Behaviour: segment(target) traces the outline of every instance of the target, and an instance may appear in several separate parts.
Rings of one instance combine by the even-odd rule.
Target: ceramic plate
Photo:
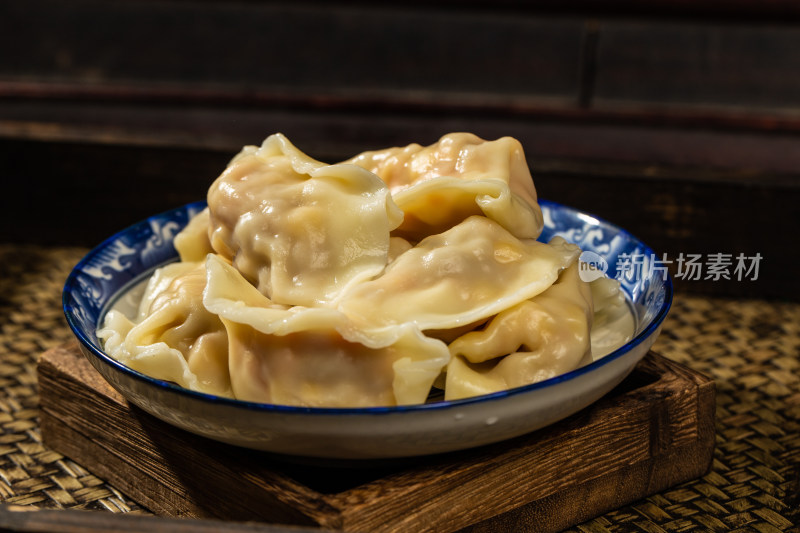
[[[244,402],[191,391],[132,370],[105,354],[95,333],[110,305],[129,287],[144,279],[157,267],[178,258],[171,241],[193,215],[206,207],[204,202],[193,203],[147,219],[107,239],[78,263],[67,279],[63,294],[64,313],[85,355],[110,384],[134,405],[179,428],[234,445],[282,454],[329,459],[367,459],[407,457],[453,451],[493,443],[531,432],[568,416],[594,402],[623,380],[654,343],[672,301],[672,285],[669,276],[650,267],[654,252],[627,231],[578,210],[547,201],[540,201],[545,222],[543,242],[558,234],[579,245],[587,258],[614,277],[616,273],[633,306],[637,322],[636,336],[624,346],[586,366],[539,383],[469,399],[448,402],[434,401],[423,405],[374,408],[308,408]],[[622,268],[622,263],[636,257],[636,269]]]

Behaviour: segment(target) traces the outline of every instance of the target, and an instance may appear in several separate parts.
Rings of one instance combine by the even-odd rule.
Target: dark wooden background
[[[788,1],[600,1],[404,2],[401,7],[375,2],[338,3],[335,9],[322,2],[101,0],[0,0],[0,160],[2,172],[0,242],[92,246],[117,230],[148,215],[200,198],[231,156],[244,144],[257,144],[271,132],[284,132],[299,148],[323,160],[338,161],[366,149],[418,142],[426,144],[451,131],[472,131],[484,137],[514,136],[524,144],[540,196],[586,210],[625,227],[672,260],[681,253],[762,255],[758,280],[677,280],[678,290],[735,296],[800,300],[800,209],[800,4]]]

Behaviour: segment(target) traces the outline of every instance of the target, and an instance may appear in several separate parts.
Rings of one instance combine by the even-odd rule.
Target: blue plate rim
[[[73,289],[77,284],[77,278],[85,266],[111,243],[132,231],[176,213],[206,207],[206,201],[196,201],[151,216],[131,225],[107,238],[87,253],[73,268],[66,280],[62,293],[62,308],[69,326],[83,348],[90,351],[96,359],[137,380],[157,387],[167,393],[185,396],[205,402],[257,411],[281,414],[295,414],[324,416],[337,415],[379,415],[424,412],[438,410],[446,410],[496,401],[547,388],[575,379],[624,356],[654,334],[661,326],[671,307],[674,292],[671,276],[666,274],[663,286],[664,298],[661,306],[649,324],[625,345],[603,357],[584,366],[539,382],[489,394],[465,399],[410,405],[356,408],[308,407],[253,402],[218,396],[185,388],[173,383],[148,376],[130,368],[105,353],[84,332],[75,319],[71,300]],[[608,227],[640,244],[647,255],[653,253],[652,249],[630,232],[591,213],[548,200],[538,199],[540,206],[566,210],[592,217],[600,225]]]

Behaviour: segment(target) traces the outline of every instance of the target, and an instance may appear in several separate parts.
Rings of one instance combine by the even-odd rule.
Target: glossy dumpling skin
[[[279,133],[268,138],[261,146],[242,149],[208,191],[208,208],[196,215],[174,240],[181,262],[160,269],[150,282],[135,321],[112,311],[100,335],[109,354],[137,371],[195,390],[256,402],[313,407],[373,407],[424,403],[434,382],[446,370],[446,399],[457,399],[531,383],[572,369],[591,357],[589,337],[592,321],[592,293],[575,275],[579,248],[557,237],[547,244],[535,241],[543,224],[521,145],[509,137],[487,142],[471,134],[455,133],[426,148],[418,145],[361,154],[348,162],[330,166],[304,155]],[[615,300],[608,296],[605,315],[616,317]]]
[[[473,216],[445,232],[425,239],[396,258],[379,277],[359,284],[342,295],[338,308],[362,328],[367,330],[407,323],[414,324],[422,330],[436,330],[457,328],[494,315],[501,311],[542,292],[555,282],[560,271],[577,259],[580,249],[562,239],[556,239],[548,244],[517,238],[495,222],[483,216]]]
[[[235,397],[242,400],[287,405],[315,407],[374,407],[424,403],[435,379],[448,359],[446,345],[438,349],[439,361],[436,367],[423,368],[433,361],[429,358],[420,365],[415,361],[424,342],[434,342],[421,338],[403,337],[391,345],[381,348],[370,348],[361,343],[347,341],[335,330],[308,330],[282,335],[264,334],[249,326],[225,321],[230,340],[229,349],[232,388]]]
[[[425,337],[418,329],[406,324],[376,332],[361,331],[343,314],[335,309],[323,307],[282,306],[271,301],[248,283],[234,268],[221,258],[210,254],[207,260],[207,289],[204,296],[205,307],[221,317],[227,330],[230,373],[233,392],[236,398],[251,401],[291,405],[325,407],[366,407],[424,403],[435,380],[449,360],[449,351],[443,342]]]
[[[496,221],[517,237],[535,239],[541,232],[543,225],[542,214],[537,202],[536,193],[521,144],[516,139],[505,137],[492,141],[486,141],[471,133],[452,133],[442,137],[437,143],[424,147],[417,144],[361,153],[347,161],[372,171],[387,183],[397,204],[405,214],[404,221],[394,234],[416,243],[427,236],[443,232],[473,215],[484,215]]]
[[[309,407],[361,407],[394,405],[392,358],[383,352],[370,349],[360,344],[346,342],[335,330],[306,331],[280,335],[264,334],[247,325],[227,322],[227,328],[231,341],[229,346],[233,389],[236,398],[245,401]]]
[[[199,262],[204,261],[207,255],[214,252],[209,238],[210,222],[210,213],[207,207],[190,219],[188,223],[175,237],[173,241],[174,246],[179,255],[180,260],[184,262]]]
[[[136,323],[117,311],[109,311],[103,328],[98,331],[98,337],[105,340],[104,349],[113,357],[133,369],[155,378],[173,382],[190,389],[222,396],[232,396],[228,366],[228,341],[226,331],[219,317],[205,309],[202,300],[206,279],[205,262],[191,263],[178,262],[160,268],[150,280],[141,303]]]
[[[592,338],[592,357],[596,360],[607,355],[632,339],[635,334],[636,322],[618,280],[605,277],[600,277],[590,282],[594,307]]]
[[[209,189],[210,241],[215,252],[228,259],[260,291],[276,303],[288,305],[316,305],[328,302],[349,285],[378,274],[387,262],[390,233],[402,221],[402,213],[393,202],[385,184],[373,174],[355,165],[328,165],[308,157],[292,145],[283,135],[275,134],[266,139],[261,147],[247,147],[235,158]]]
[[[539,295],[505,310],[493,317],[482,330],[469,332],[453,341],[449,346],[452,358],[447,368],[445,394],[447,401],[491,393],[537,382],[570,371],[591,361],[590,333],[592,328],[593,309],[591,287],[578,276],[577,260],[559,276],[558,281]]]

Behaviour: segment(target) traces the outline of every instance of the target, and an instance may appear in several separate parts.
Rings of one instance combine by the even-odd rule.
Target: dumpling
[[[354,165],[328,165],[312,159],[298,150],[283,135],[275,134],[266,139],[260,148],[247,147],[235,158],[209,189],[208,200],[211,227],[210,238],[213,249],[231,262],[245,277],[274,302],[287,305],[314,305],[328,302],[349,285],[380,273],[387,261],[390,243],[390,232],[400,224],[403,215],[394,203],[386,185],[372,173]]]
[[[228,367],[228,341],[226,331],[220,319],[205,309],[201,300],[207,277],[203,263],[178,263],[170,264],[158,270],[149,282],[141,303],[136,324],[118,311],[109,311],[103,328],[98,331],[98,337],[105,340],[104,349],[113,357],[131,368],[154,378],[173,382],[186,388],[216,395],[232,396]]]
[[[444,233],[426,238],[416,246],[398,256],[378,278],[360,283],[342,295],[337,307],[361,328],[367,330],[407,323],[414,324],[422,330],[440,330],[460,327],[494,315],[503,310],[542,292],[556,280],[560,271],[576,260],[580,251],[578,247],[556,238],[550,244],[518,239],[489,218],[473,216]]]
[[[634,337],[636,325],[634,315],[630,310],[619,281],[605,277],[600,277],[590,283],[594,308],[594,322],[591,334],[592,356],[596,360],[608,354],[626,343]]]
[[[449,351],[443,342],[425,337],[418,329],[407,324],[373,333],[360,331],[345,315],[335,309],[322,307],[283,306],[272,302],[248,283],[233,267],[217,256],[210,255],[207,260],[207,287],[204,299],[206,307],[221,317],[228,333],[231,383],[235,398],[252,401],[306,406],[355,407],[424,403],[435,380],[449,360]]]
[[[404,221],[394,234],[416,242],[427,236],[443,232],[472,215],[484,215],[496,221],[517,237],[536,239],[543,228],[542,214],[537,202],[535,190],[521,144],[516,139],[506,137],[493,141],[486,141],[470,133],[452,133],[442,137],[437,143],[424,147],[417,144],[383,150],[365,152],[347,160],[377,174],[391,189],[394,200],[405,214]]]
[[[241,400],[299,406],[320,407],[369,407],[424,403],[434,381],[449,358],[444,344],[431,350],[439,357],[427,357],[423,364],[419,364],[420,349],[436,342],[429,339],[406,337],[385,348],[370,348],[360,343],[347,341],[335,330],[310,330],[282,335],[264,334],[247,325],[225,321],[230,340],[229,351],[232,387],[236,398]]]
[[[209,237],[210,221],[210,214],[208,208],[206,208],[190,219],[188,223],[175,237],[173,241],[174,246],[179,255],[181,261],[186,262],[196,262],[203,261],[208,254],[213,252]]]
[[[453,133],[426,147],[415,145],[362,154],[342,164],[328,165],[304,155],[280,134],[268,137],[260,147],[245,147],[210,186],[207,206],[173,240],[181,261],[158,269],[150,280],[135,318],[111,310],[98,334],[110,355],[137,371],[193,390],[255,402],[312,407],[369,407],[425,403],[434,382],[444,377],[445,398],[450,400],[507,389],[566,372],[591,360],[593,311],[603,321],[616,323],[627,310],[618,286],[585,283],[578,278],[578,247],[558,237],[547,243],[535,241],[542,228],[542,215],[520,143],[508,137],[487,142],[471,134]]]
[[[591,361],[590,332],[592,328],[593,308],[590,284],[581,280],[578,275],[578,263],[575,262],[561,274],[556,282],[540,295],[520,303],[498,314],[481,330],[469,332],[453,341],[449,346],[452,358],[446,371],[445,400],[453,400],[495,392],[537,382],[570,371]]]
[[[270,334],[284,335],[310,329],[335,329],[343,327],[347,324],[346,317],[335,309],[323,307],[288,306],[275,303],[256,289],[231,265],[217,255],[208,255],[206,262],[206,287],[202,297],[203,304],[208,311],[228,321],[248,325],[263,333]]]
[[[308,331],[280,335],[264,334],[247,325],[226,322],[230,340],[230,367],[234,395],[239,400],[297,406],[322,407],[359,407],[396,405],[392,384],[393,379],[392,358],[357,343],[348,343],[334,330]]]

